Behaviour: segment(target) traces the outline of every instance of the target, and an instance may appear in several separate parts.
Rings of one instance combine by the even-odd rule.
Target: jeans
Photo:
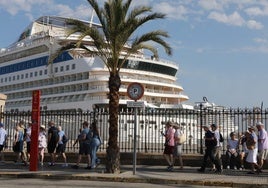
[[[215,160],[215,148],[211,147],[207,147],[205,151],[205,156],[204,154],[203,162],[201,168],[202,170],[206,170],[205,169],[207,165],[208,158],[210,158],[211,162],[214,164],[215,164],[217,170],[220,171],[221,169],[221,168],[220,164],[218,160]]]
[[[95,168],[96,167],[97,153],[98,148],[100,145],[100,140],[98,138],[94,137],[93,139],[92,137],[91,144],[91,148],[90,146],[91,153],[90,151],[91,157],[91,168]]]

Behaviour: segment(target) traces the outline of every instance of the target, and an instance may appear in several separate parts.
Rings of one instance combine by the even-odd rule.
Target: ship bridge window
[[[66,71],[69,71],[69,67],[70,69],[69,65],[66,65]]]
[[[54,67],[56,68],[54,70],[56,74],[58,71],[58,67]]]
[[[35,70],[34,76],[38,76],[38,72],[36,71]]]
[[[43,73],[43,71],[41,69],[39,72],[40,77]]]
[[[30,72],[30,77],[33,77],[33,72]]]
[[[177,69],[173,68],[168,66],[155,64],[147,62],[140,61],[138,62],[128,60],[123,64],[123,68],[130,69],[140,70],[145,71],[151,72],[164,74],[174,76],[176,75]]]
[[[45,69],[44,72],[45,75],[47,75],[47,69]]]

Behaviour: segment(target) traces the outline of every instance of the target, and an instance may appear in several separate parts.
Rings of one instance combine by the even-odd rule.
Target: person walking
[[[218,171],[219,172],[223,171],[222,170],[222,157],[221,159],[222,153],[222,143],[223,141],[221,139],[221,135],[219,131],[219,128],[217,124],[211,124],[211,128],[212,134],[213,132],[217,142],[217,144],[214,149],[213,152],[215,156],[215,159],[220,166],[220,170],[219,168]],[[215,167],[215,164],[213,164],[213,168],[212,169],[213,171],[217,170]]]
[[[7,133],[5,129],[4,128],[4,124],[0,122],[0,155],[2,163],[4,160],[4,156],[3,151],[6,145],[7,139]]]
[[[84,121],[82,125],[83,125],[83,129],[79,137],[78,138],[81,143],[79,150],[79,153],[76,165],[73,165],[72,168],[77,169],[79,168],[79,165],[81,161],[83,155],[86,155],[87,157],[87,165],[86,169],[91,169],[91,161],[90,150],[91,134],[91,130],[89,129],[89,125],[87,121]]]
[[[172,127],[175,129],[174,137],[175,141],[174,154],[173,167],[175,163],[175,159],[177,158],[179,159],[180,169],[183,169],[182,151],[182,147],[184,142],[186,141],[184,140],[183,139],[183,135],[184,135],[181,129],[177,123]]]
[[[173,158],[175,142],[174,139],[174,135],[175,131],[173,127],[173,122],[169,121],[168,121],[165,126],[165,133],[161,132],[161,133],[165,138],[164,159],[165,158],[168,164],[167,170],[170,171],[172,171],[173,170],[174,158]]]
[[[239,146],[240,150],[239,148],[240,152],[239,154],[240,166],[240,170],[244,170],[245,169],[244,164],[245,159],[247,155],[248,151],[246,144],[246,132],[242,133],[239,139],[239,144],[240,148]]]
[[[97,127],[96,121],[93,121],[90,128],[91,130],[92,138],[90,144],[91,163],[91,164],[90,168],[92,169],[96,168],[99,162],[98,158],[97,157],[97,151],[101,143],[101,141],[99,131]]]
[[[30,159],[30,154],[31,138],[31,132],[32,124],[33,123],[29,122],[27,127],[25,131],[24,139],[26,143],[26,162],[29,163]]]
[[[258,144],[257,142],[258,140],[257,136],[255,132],[255,128],[254,126],[250,126],[249,128],[248,126],[248,131],[246,133],[246,143],[248,150],[248,154],[246,159],[246,163],[247,161],[250,165],[251,169],[251,171],[247,173],[250,174],[260,173],[261,171],[260,167],[257,162]],[[257,169],[256,173],[255,171],[255,166]]]
[[[15,163],[17,163],[17,164],[21,162],[25,163],[25,161],[23,155],[24,155],[23,150],[24,133],[24,129],[22,129],[22,128],[19,123],[18,123],[15,128],[15,132],[13,144],[13,150],[16,154],[16,158]]]
[[[65,136],[66,138],[65,132],[63,131],[61,126],[58,126],[58,134],[59,138],[58,143],[56,150],[56,157],[57,159],[58,155],[62,155],[62,156],[64,160],[64,165],[63,163],[62,167],[68,167],[67,158],[65,152],[66,147],[66,143],[63,142],[63,137]]]
[[[56,153],[54,152],[56,152],[56,148],[59,140],[58,131],[58,130],[55,126],[54,122],[53,121],[49,121],[48,126],[49,126],[48,133],[47,142],[48,140],[47,148],[51,158],[51,163],[50,161],[49,166],[55,166]]]
[[[206,145],[205,153],[203,158],[203,162],[200,169],[198,169],[198,172],[205,172],[205,169],[207,165],[207,161],[209,157],[211,161],[214,165],[215,163],[216,171],[214,172],[218,173],[221,173],[222,171],[221,167],[218,161],[219,160],[215,160],[215,153],[214,155],[215,148],[217,145],[217,140],[213,132],[211,130],[210,132],[209,126],[203,126],[203,128],[205,132],[205,138],[204,136],[205,142],[205,147]]]
[[[262,122],[258,122],[256,125],[256,126],[258,130],[258,154],[259,152],[258,159],[258,163],[261,169],[263,168],[263,165],[266,161],[268,157],[268,137],[267,132],[264,128],[264,124]]]
[[[40,128],[38,139],[38,145],[39,159],[41,167],[43,167],[44,157],[45,150],[47,146],[47,142],[46,131],[45,125],[41,125]]]

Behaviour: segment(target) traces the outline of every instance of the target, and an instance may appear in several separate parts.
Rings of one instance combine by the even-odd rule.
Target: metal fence
[[[247,126],[254,125],[259,121],[262,121],[266,126],[267,131],[267,119],[268,111],[257,108],[249,109],[236,109],[214,108],[204,108],[201,104],[199,109],[175,109],[171,110],[163,109],[145,109],[138,110],[136,118],[137,131],[136,138],[137,152],[150,153],[162,153],[164,148],[164,138],[161,134],[161,131],[164,130],[165,122],[170,120],[176,122],[180,125],[182,130],[186,135],[187,140],[183,147],[183,153],[203,153],[204,143],[203,139],[204,133],[202,126],[213,123],[218,124],[221,132],[225,140],[223,144],[223,152],[225,151],[229,134],[234,131],[240,134],[247,130]],[[69,139],[66,150],[68,152],[78,152],[78,146],[72,147],[79,133],[83,121],[92,122],[94,119],[97,120],[98,125],[103,142],[100,148],[100,152],[106,150],[109,135],[109,115],[106,109],[98,108],[94,112],[84,111],[41,111],[40,123],[47,126],[49,120],[54,121],[56,125],[61,125],[66,134],[68,135]],[[121,152],[132,152],[133,148],[135,120],[133,109],[127,109],[125,110],[120,110],[118,126],[118,142]],[[18,112],[0,111],[1,115],[1,122],[3,122],[8,133],[8,150],[12,150],[12,144],[14,137],[14,128],[17,123],[22,120],[25,122],[25,127],[31,120],[31,112]]]

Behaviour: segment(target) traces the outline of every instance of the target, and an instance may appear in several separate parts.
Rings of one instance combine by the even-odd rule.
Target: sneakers
[[[173,166],[171,165],[170,164],[167,168],[168,171],[173,171]]]
[[[68,167],[68,164],[66,163],[61,166],[63,167]]]
[[[226,168],[227,169],[229,170],[230,168],[229,164]]]
[[[92,169],[91,166],[87,166],[85,169],[91,170]]]
[[[76,169],[80,168],[79,167],[78,165],[74,165],[72,166],[71,167],[71,168]]]

